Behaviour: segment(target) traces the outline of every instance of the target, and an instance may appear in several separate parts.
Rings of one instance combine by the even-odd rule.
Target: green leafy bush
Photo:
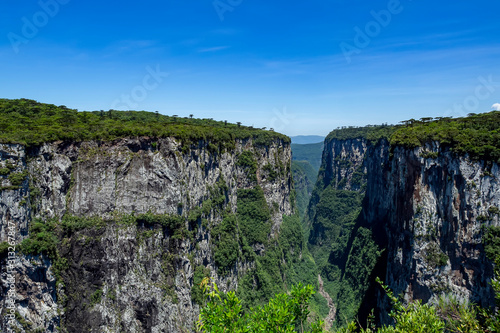
[[[196,303],[203,306],[204,302],[205,296],[202,289],[201,284],[203,280],[210,277],[210,269],[206,267],[201,266],[197,266],[194,271],[193,278],[193,286],[191,289],[191,299]]]
[[[9,174],[8,177],[9,181],[11,182],[12,186],[21,186],[24,181],[25,181],[27,176],[28,176],[28,172],[26,170],[22,172],[14,172]]]
[[[437,244],[436,243],[433,243],[429,244],[426,250],[425,258],[427,262],[430,266],[434,268],[444,266],[447,264],[449,257],[443,252],[441,250]]]
[[[103,295],[103,293],[102,289],[98,289],[91,295],[90,300],[90,304],[91,306],[96,304],[100,303]]]
[[[44,254],[53,260],[57,259],[57,248],[59,241],[56,229],[57,227],[57,220],[52,219],[52,220],[43,221],[39,219],[34,219],[30,228],[30,236],[22,241],[19,249],[25,254],[35,255]]]
[[[419,301],[412,302],[408,307],[404,307],[401,303],[385,285],[379,280],[377,280],[382,286],[391,300],[394,308],[390,315],[395,321],[395,326],[385,326],[377,331],[381,333],[397,332],[404,333],[433,333],[444,332],[445,324],[438,315],[436,307],[427,304],[423,304]]]
[[[500,227],[492,226],[487,229],[485,234],[483,238],[483,243],[485,247],[485,252],[487,257],[491,260],[495,260],[496,258],[500,258]]]
[[[10,246],[8,242],[1,242],[0,245],[0,257],[5,256],[3,255],[7,255],[8,251],[8,249]]]
[[[267,243],[267,238],[271,230],[270,211],[262,189],[259,185],[252,189],[239,189],[237,192],[237,208],[238,220],[241,232],[248,242],[249,246],[258,243],[264,244]]]
[[[276,295],[265,305],[253,308],[249,313],[244,313],[241,302],[234,292],[231,291],[226,294],[219,292],[216,283],[210,284],[209,279],[205,279],[202,284],[204,294],[207,296],[208,302],[201,310],[197,326],[200,331],[209,333],[222,332],[230,332],[234,333],[243,332],[256,332],[283,333],[304,332],[304,325],[309,315],[309,311],[308,307],[311,296],[314,294],[313,287],[309,285],[305,286],[299,285],[293,287],[290,294],[281,293]],[[315,333],[322,332],[322,322],[317,321],[312,324],[312,329],[308,332]]]
[[[232,268],[240,256],[237,220],[236,215],[230,214],[225,216],[222,222],[213,229],[211,233],[215,247],[214,252],[214,259],[217,266],[223,272],[225,272]]]
[[[494,206],[490,206],[488,210],[488,213],[491,215],[500,215],[500,209],[498,207]]]

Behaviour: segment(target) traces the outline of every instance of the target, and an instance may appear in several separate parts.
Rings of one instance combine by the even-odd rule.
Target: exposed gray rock
[[[320,174],[325,184],[330,184],[339,189],[366,192],[362,213],[363,219],[377,233],[382,246],[386,248],[385,281],[396,295],[402,293],[406,301],[420,299],[426,302],[437,302],[440,296],[453,296],[459,300],[476,302],[482,305],[492,305],[494,300],[490,282],[493,275],[492,264],[485,256],[482,241],[485,226],[500,225],[499,216],[489,212],[490,207],[500,207],[500,172],[498,163],[471,160],[466,156],[458,156],[434,142],[415,149],[395,148],[391,153],[388,141],[382,140],[375,145],[361,139],[333,140],[326,143],[323,159],[324,172]],[[382,321],[387,323],[390,306],[380,292],[377,297],[379,309],[382,309]]]
[[[272,214],[272,237],[279,232],[282,216],[292,214],[291,191],[293,187],[290,171],[291,152],[290,145],[277,140],[268,146],[255,146],[251,140],[237,140],[233,150],[216,153],[208,149],[208,144],[201,141],[186,152],[174,138],[155,139],[142,137],[121,139],[113,142],[58,142],[45,144],[27,151],[22,145],[0,145],[0,169],[8,162],[15,166],[14,172],[28,171],[28,176],[19,188],[0,190],[0,241],[8,241],[6,230],[9,222],[17,224],[16,245],[28,235],[28,225],[32,218],[60,218],[66,214],[89,217],[96,216],[116,221],[124,214],[179,214],[185,216],[210,196],[210,189],[223,179],[227,186],[225,206],[233,212],[237,210],[237,190],[258,185],[262,188]],[[16,312],[34,327],[50,332],[61,330],[69,332],[118,332],[122,331],[145,332],[180,332],[193,331],[200,307],[190,299],[194,270],[199,264],[208,267],[214,280],[225,290],[235,290],[238,285],[238,277],[253,267],[251,262],[239,261],[227,274],[219,275],[214,260],[210,234],[206,228],[200,227],[193,239],[174,239],[167,229],[123,225],[110,222],[105,226],[78,231],[66,235],[65,244],[60,244],[63,257],[68,258],[67,269],[61,272],[65,284],[57,284],[52,264],[46,257],[36,258],[18,256],[19,260],[15,267],[17,295]],[[245,150],[253,152],[257,163],[256,182],[247,173],[247,169],[238,165],[238,155]],[[213,211],[207,219],[211,226],[220,223],[221,216]],[[2,258],[2,286],[6,285],[6,259]],[[7,175],[0,178],[1,186],[10,186]],[[278,176],[270,180],[268,163]],[[0,305],[3,309],[6,289],[0,295]],[[18,326],[23,333],[27,330],[18,322]],[[0,324],[5,329],[6,321]]]

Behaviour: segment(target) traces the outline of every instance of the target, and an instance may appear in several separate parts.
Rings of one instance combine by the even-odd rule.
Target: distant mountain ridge
[[[325,138],[324,136],[312,135],[301,135],[297,136],[294,136],[290,137],[292,141],[293,144],[309,144],[323,142]]]

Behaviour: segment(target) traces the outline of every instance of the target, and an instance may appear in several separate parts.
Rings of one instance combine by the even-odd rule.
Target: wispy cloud
[[[112,57],[124,54],[130,53],[134,53],[138,51],[143,52],[147,52],[161,48],[162,48],[157,41],[151,40],[123,40],[110,44],[105,50],[105,56]]]
[[[230,48],[230,46],[218,46],[216,47],[211,47],[198,49],[198,53],[215,52]]]
[[[118,51],[127,51],[133,49],[141,49],[148,48],[153,46],[157,43],[156,42],[152,40],[126,40],[118,42],[115,46]]]

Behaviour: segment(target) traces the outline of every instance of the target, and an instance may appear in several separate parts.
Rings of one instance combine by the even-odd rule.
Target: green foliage
[[[380,140],[385,139],[389,139],[396,129],[397,127],[393,126],[383,125],[371,125],[363,127],[353,127],[353,126],[335,130],[330,133],[325,140],[326,142],[330,141],[334,139],[341,140],[355,139],[360,138],[364,138],[371,142],[375,144]]]
[[[90,300],[90,305],[92,306],[96,304],[100,303],[103,295],[103,293],[102,289],[98,289],[91,295]]]
[[[377,277],[377,281],[386,292],[393,305],[393,309],[390,314],[394,321],[394,326],[384,326],[375,330],[374,328],[362,329],[358,329],[362,333],[372,333],[376,332],[381,333],[398,332],[402,333],[409,332],[421,333],[446,332],[468,333],[485,332],[499,332],[500,326],[500,319],[497,313],[489,310],[483,309],[474,305],[460,302],[453,298],[441,298],[438,305],[422,304],[420,300],[411,303],[405,307],[401,302],[381,280]],[[496,286],[492,283],[497,297],[500,301],[500,285]],[[354,332],[356,328],[354,323],[349,323],[352,329],[348,332]],[[498,281],[500,271],[496,270],[496,277],[494,281]]]
[[[253,152],[249,151],[243,151],[238,157],[237,161],[237,165],[242,167],[245,168],[245,169],[250,180],[255,181],[257,180],[256,175],[257,167],[257,163],[254,157],[254,156]]]
[[[191,299],[196,303],[200,305],[203,305],[205,297],[204,293],[203,295],[202,283],[205,279],[210,277],[210,269],[206,267],[202,266],[197,266],[194,271],[193,278],[193,286],[191,289]]]
[[[324,144],[322,141],[318,143],[308,144],[291,144],[292,154],[292,160],[295,161],[308,162],[314,170],[314,174],[318,172],[320,167]]]
[[[277,178],[278,177],[278,173],[273,165],[268,163],[269,164],[265,164],[262,169],[268,173],[268,179],[270,182],[274,182]]]
[[[381,252],[373,239],[372,231],[361,226],[354,235],[354,240],[353,240],[342,277],[338,280],[333,279],[336,285],[340,286],[336,301],[339,318],[354,318],[356,317],[363,298],[368,288],[371,273],[381,254]],[[339,269],[343,266],[338,266]]]
[[[106,223],[103,219],[96,217],[79,217],[71,215],[65,215],[61,220],[61,226],[64,231],[71,233],[81,230],[96,227],[103,227]]]
[[[3,255],[7,255],[8,251],[8,249],[10,246],[8,242],[1,242],[0,245],[0,257],[5,256]]]
[[[9,168],[0,168],[0,176],[6,176],[12,171]]]
[[[488,213],[491,215],[500,215],[500,209],[498,207],[494,206],[490,206],[488,210]]]
[[[22,171],[24,172],[13,172],[8,175],[8,178],[12,185],[13,186],[21,186],[24,181],[25,181],[28,174],[27,170]]]
[[[237,218],[232,213],[225,216],[220,224],[213,228],[211,233],[214,246],[214,259],[217,266],[222,272],[226,272],[231,269],[238,259],[240,255],[239,244]]]
[[[435,151],[425,151],[421,152],[421,157],[426,158],[435,159],[439,156],[439,152]]]
[[[128,136],[135,137],[140,136],[157,137],[174,137],[183,141],[183,147],[189,149],[190,145],[203,141],[218,150],[231,149],[234,145],[235,139],[252,139],[255,145],[266,145],[278,139],[290,144],[290,138],[278,133],[207,119],[181,118],[162,115],[144,111],[121,111],[111,110],[104,112],[97,111],[91,112],[81,112],[62,106],[41,103],[27,99],[0,99],[0,143],[21,143],[29,146],[59,140],[73,140],[77,141],[92,140],[112,140]]]
[[[302,232],[301,223],[297,214],[293,216],[283,216],[283,220],[278,238],[272,240],[266,245],[264,253],[260,255],[256,255],[251,248],[247,246],[247,253],[248,260],[255,262],[254,269],[247,272],[244,276],[239,279],[237,294],[244,303],[244,308],[248,309],[249,307],[261,304],[267,300],[276,293],[283,292],[285,286],[305,282],[316,285],[317,281],[317,270],[314,262],[304,247],[304,237]],[[313,299],[312,303],[316,311],[319,311],[317,301]]]
[[[441,250],[437,244],[435,243],[430,243],[427,248],[426,251],[425,258],[427,263],[433,268],[444,266],[447,264],[449,257],[443,252]]]
[[[488,228],[483,238],[483,242],[485,249],[486,256],[491,260],[495,260],[496,258],[500,258],[500,227],[496,226],[493,226]]]
[[[271,216],[269,208],[262,189],[259,185],[252,189],[239,189],[237,192],[237,210],[239,226],[243,236],[247,239],[248,245],[252,245],[258,243],[265,244],[271,228]]]
[[[333,250],[342,252],[347,244],[347,241],[361,209],[361,203],[363,195],[354,191],[338,190],[329,185],[320,195],[320,199],[316,207],[312,222],[315,232],[311,233],[309,242],[315,245],[324,242],[328,242]]]
[[[323,184],[318,182],[314,195],[317,202],[314,209],[310,210],[309,220],[312,227],[309,236],[309,248],[323,278],[325,291],[329,293],[337,307],[337,319],[336,324],[341,323],[344,319],[351,320],[355,318],[370,282],[370,276],[381,253],[381,249],[377,246],[371,230],[358,224],[364,194],[356,191],[339,190],[330,184],[321,190]]]
[[[293,177],[296,195],[297,208],[299,212],[299,215],[303,218],[305,215],[309,201],[311,195],[317,178],[317,172],[313,168],[309,162],[305,161],[292,161],[291,165],[292,175]]]
[[[55,261],[58,258],[57,253],[57,248],[59,241],[57,231],[57,220],[53,219],[51,220],[43,221],[40,219],[34,219],[30,228],[30,236],[21,242],[20,249],[24,254],[33,255],[44,254]]]
[[[383,125],[379,126],[351,127],[334,130],[327,136],[326,141],[334,139],[343,140],[364,138],[373,143],[377,142],[382,139],[388,139],[392,147],[401,146],[412,148],[422,146],[426,143],[437,141],[459,154],[468,154],[472,158],[500,162],[500,111],[493,111],[488,113],[478,114],[462,118],[436,118],[431,122],[432,118],[423,118],[419,120],[414,119],[403,121],[405,125],[391,126]],[[438,158],[438,152],[422,152],[422,158]]]
[[[208,217],[211,211],[215,211],[221,215],[224,215],[226,199],[227,195],[228,187],[222,175],[219,175],[218,181],[211,188],[210,186],[208,190],[210,197],[202,203],[201,209],[201,213]]]
[[[384,289],[393,304],[393,311],[391,311],[390,316],[395,320],[395,326],[384,327],[378,331],[382,333],[391,332],[406,332],[425,333],[444,332],[445,324],[439,317],[436,308],[427,304],[422,304],[420,300],[412,303],[407,307],[404,307],[400,301],[396,298],[388,287],[383,284],[381,280],[377,278],[377,282],[379,282]]]
[[[290,294],[281,293],[276,295],[270,300],[268,304],[253,308],[249,313],[244,313],[241,302],[234,292],[231,291],[226,294],[219,292],[216,284],[209,285],[209,279],[205,279],[202,284],[203,290],[208,299],[207,305],[201,309],[198,324],[198,329],[202,332],[212,333],[219,332],[232,332],[236,333],[241,332],[283,333],[304,332],[304,324],[309,314],[308,306],[310,298],[314,294],[313,287],[309,285],[305,286],[299,285],[293,287]],[[317,322],[312,325],[314,328],[308,332],[321,332],[322,322]]]
[[[461,332],[465,333],[482,332],[483,330],[478,319],[479,313],[477,307],[466,303],[462,303],[452,297],[448,298],[441,297],[436,308],[440,318],[445,321],[445,332]]]
[[[125,216],[121,217],[121,220],[128,220],[128,223],[135,224],[146,227],[152,227],[158,225],[164,227],[164,232],[170,235],[174,239],[182,239],[188,236],[188,233],[185,226],[185,221],[184,217],[178,215],[166,214],[157,214],[147,213],[145,214],[141,214],[137,216]]]
[[[425,143],[433,141],[439,141],[442,145],[450,147],[453,151],[459,154],[469,154],[472,158],[496,161],[500,161],[500,112],[494,111],[487,113],[472,115],[467,117],[454,119],[450,118],[438,118],[433,121],[422,121],[410,120],[405,127],[399,127],[392,135],[390,139],[391,146],[399,145],[411,148],[424,145]]]

